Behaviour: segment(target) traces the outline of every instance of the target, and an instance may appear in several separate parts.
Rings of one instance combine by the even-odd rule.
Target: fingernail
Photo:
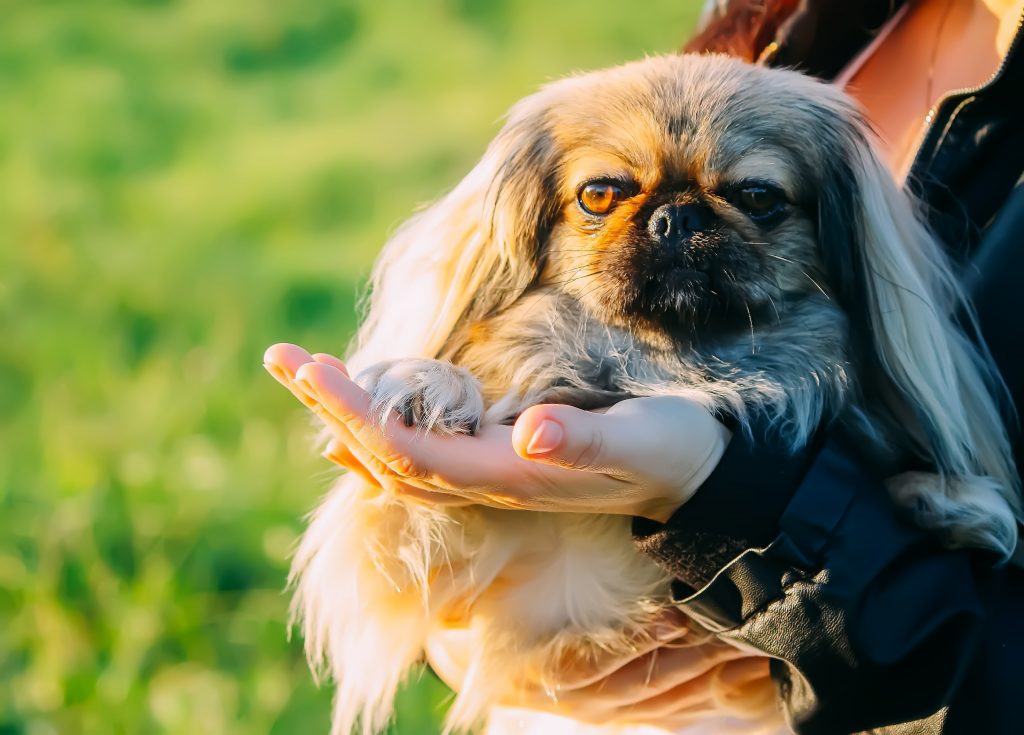
[[[562,441],[564,434],[562,427],[558,423],[547,419],[542,421],[532,436],[526,448],[527,454],[532,454],[536,455],[548,453],[557,447]]]

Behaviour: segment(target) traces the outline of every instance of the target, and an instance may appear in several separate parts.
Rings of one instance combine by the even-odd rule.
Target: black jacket
[[[826,430],[794,457],[762,434],[750,440],[737,433],[709,481],[665,525],[637,518],[634,524],[635,543],[678,577],[673,591],[681,608],[721,635],[769,654],[783,712],[796,733],[836,735],[859,732],[994,735],[1024,733],[1024,609],[1024,570],[979,552],[947,550],[900,515],[881,484],[836,433]],[[910,183],[929,206],[931,224],[961,265],[974,297],[984,335],[1017,406],[1024,406],[1024,72],[1024,33],[1021,28],[997,77],[984,87],[950,96],[942,102],[911,171]],[[771,63],[797,66],[824,77],[833,76],[867,39],[863,29],[876,27],[898,3],[882,2],[810,2],[776,39]],[[836,11],[862,14],[837,25],[829,16]],[[1018,467],[1023,467],[1019,435],[1014,446]]]

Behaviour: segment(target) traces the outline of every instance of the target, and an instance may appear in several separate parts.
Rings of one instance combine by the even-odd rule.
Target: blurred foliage
[[[699,1],[665,0],[645,4],[477,0],[335,3],[306,0],[0,1],[0,734],[327,733],[330,689],[314,687],[298,642],[286,638],[288,557],[307,513],[331,477],[312,450],[309,420],[259,367],[263,348],[281,339],[339,353],[353,330],[355,294],[387,232],[417,205],[453,185],[479,155],[508,105],[551,77],[676,48],[694,21]],[[437,733],[448,693],[426,672],[402,694],[395,733]]]

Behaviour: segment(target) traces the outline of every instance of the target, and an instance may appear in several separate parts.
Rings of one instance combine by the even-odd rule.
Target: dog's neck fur
[[[853,386],[846,345],[848,341],[846,320],[841,310],[828,297],[817,294],[779,305],[769,318],[750,320],[749,329],[722,335],[706,335],[687,344],[643,337],[632,330],[605,325],[590,316],[579,301],[551,289],[528,293],[504,312],[458,329],[443,357],[467,368],[481,380],[489,406],[489,420],[509,421],[530,405],[546,402],[565,403],[588,409],[609,405],[628,397],[673,394],[688,395],[744,425],[755,419],[772,424],[793,448],[804,444],[823,419],[842,411]]]

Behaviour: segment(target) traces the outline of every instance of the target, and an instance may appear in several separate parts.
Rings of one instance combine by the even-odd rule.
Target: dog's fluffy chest
[[[627,645],[632,625],[638,625],[664,604],[669,578],[650,560],[634,551],[628,516],[513,511],[479,508],[452,511],[450,532],[459,536],[451,539],[445,567],[439,570],[438,585],[450,589],[448,606],[442,614],[447,620],[471,612],[475,620],[490,620],[488,635],[500,628],[554,653],[560,648],[591,644],[614,649]],[[484,640],[480,645],[495,646],[494,641]]]

